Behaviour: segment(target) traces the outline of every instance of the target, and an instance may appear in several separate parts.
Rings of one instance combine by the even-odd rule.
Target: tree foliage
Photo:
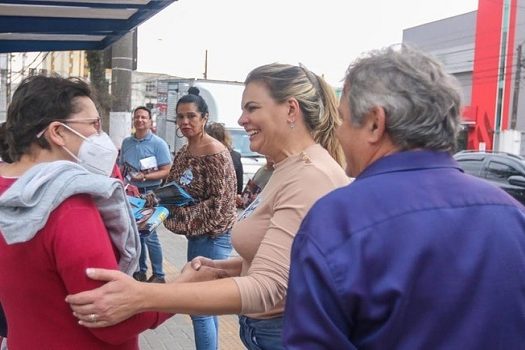
[[[111,97],[109,93],[109,83],[105,76],[104,51],[100,50],[94,50],[90,51],[86,51],[86,55],[89,67],[91,84],[95,91],[102,123],[102,129],[108,131],[109,129],[109,115],[111,108]]]

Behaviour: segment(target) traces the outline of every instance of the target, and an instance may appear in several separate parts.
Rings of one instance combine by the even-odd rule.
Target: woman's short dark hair
[[[36,143],[42,148],[50,149],[49,143],[43,138],[37,138],[38,133],[45,129],[52,121],[58,121],[68,119],[70,115],[77,111],[78,106],[73,100],[77,97],[87,97],[93,99],[93,94],[88,84],[77,78],[69,78],[38,76],[33,76],[24,79],[13,94],[12,100],[8,108],[6,121],[0,125],[0,157],[7,162],[18,161],[22,155],[28,152],[31,144]]]

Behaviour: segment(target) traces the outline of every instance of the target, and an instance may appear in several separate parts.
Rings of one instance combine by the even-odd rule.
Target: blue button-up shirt
[[[127,163],[137,170],[141,170],[140,160],[151,157],[155,157],[158,168],[159,167],[171,164],[171,157],[169,147],[165,141],[150,131],[146,135],[143,139],[139,139],[133,136],[128,137],[123,140],[121,148],[121,153],[119,159],[119,165],[123,165]],[[160,178],[159,180],[150,180],[142,182],[131,182],[139,188],[157,187],[161,182]]]
[[[285,315],[284,342],[287,349],[525,349],[525,209],[503,191],[484,181],[463,173],[448,152],[410,151],[391,155],[374,162],[350,185],[332,192],[317,202],[304,220],[293,244],[289,285]]]

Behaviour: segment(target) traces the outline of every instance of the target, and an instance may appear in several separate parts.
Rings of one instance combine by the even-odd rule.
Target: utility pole
[[[131,125],[131,85],[133,65],[133,33],[129,32],[112,45],[112,70],[111,91],[112,99],[110,116],[109,121],[109,134],[116,146],[120,146],[122,139],[130,135]]]
[[[0,124],[6,120],[7,102],[7,85],[8,63],[8,54],[0,54]]]
[[[8,53],[7,67],[7,71],[6,90],[6,105],[10,105],[9,104],[11,100],[12,79],[12,53]]]
[[[207,79],[208,67],[208,51],[206,48],[205,53],[205,58],[204,71],[203,75],[204,79]]]
[[[112,48],[112,74],[111,93],[113,97],[112,104],[112,112],[130,112],[131,96],[132,59],[132,43],[133,37],[131,32],[125,35],[114,44]]]
[[[517,119],[517,114],[519,98],[520,83],[521,77],[521,67],[523,63],[522,60],[522,43],[517,48],[517,65],[515,79],[515,83],[513,95],[512,106],[511,117],[511,121],[510,125],[511,129],[516,129]]]

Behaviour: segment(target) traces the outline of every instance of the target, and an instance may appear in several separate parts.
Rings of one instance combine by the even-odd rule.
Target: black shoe
[[[147,278],[146,273],[141,271],[136,271],[138,272],[133,273],[133,278],[138,281],[142,282],[146,282]]]
[[[161,277],[156,275],[152,275],[147,281],[149,283],[166,283],[164,277]]]

